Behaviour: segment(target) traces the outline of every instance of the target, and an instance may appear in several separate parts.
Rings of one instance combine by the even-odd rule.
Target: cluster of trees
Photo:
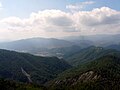
[[[6,80],[2,78],[0,80],[0,90],[45,90],[47,89],[43,86],[35,84],[23,83],[18,82],[10,80]]]

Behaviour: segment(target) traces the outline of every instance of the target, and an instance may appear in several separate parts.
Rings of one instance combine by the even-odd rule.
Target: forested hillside
[[[116,55],[107,55],[95,60],[85,64],[81,66],[81,65],[75,68],[68,70],[65,72],[59,75],[59,77],[52,81],[48,83],[49,87],[52,87],[51,90],[119,90],[120,88],[120,72],[119,74],[120,70],[120,56]]]
[[[59,59],[55,57],[43,57],[35,56],[30,54],[24,53],[20,53],[12,51],[4,50],[0,50],[0,77],[2,78],[19,81],[22,82],[27,82],[40,83],[38,84],[44,83],[56,77],[56,75],[67,69],[71,67],[67,62],[61,59]]]
[[[113,49],[108,49],[100,47],[90,46],[92,47],[85,48],[80,50],[79,52],[75,53],[72,55],[66,58],[66,61],[70,63],[71,65],[75,66],[86,63],[87,62],[93,61],[94,60],[103,56],[108,55],[118,54],[119,56],[120,52]]]

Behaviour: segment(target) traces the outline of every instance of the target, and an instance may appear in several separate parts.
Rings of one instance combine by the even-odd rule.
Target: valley
[[[65,40],[59,39],[55,39],[35,38],[31,38],[33,39],[28,39],[9,42],[3,43],[0,44],[1,49],[0,50],[0,76],[1,80],[5,80],[5,82],[9,82],[14,83],[14,85],[18,84],[22,87],[27,86],[24,88],[35,88],[34,84],[39,86],[35,87],[42,90],[68,90],[66,89],[73,90],[94,90],[103,88],[104,89],[108,90],[113,87],[114,88],[120,88],[119,84],[120,74],[119,76],[120,69],[119,71],[120,65],[120,55],[119,48],[120,47],[114,48],[109,46],[117,43],[108,44],[110,45],[107,47],[102,45],[96,46],[97,44],[89,42],[87,43],[88,40],[83,40],[79,43],[75,43],[76,40],[81,41],[76,39],[75,41]],[[107,86],[112,85],[111,88]],[[14,88],[16,87],[13,87],[9,86],[9,87]]]

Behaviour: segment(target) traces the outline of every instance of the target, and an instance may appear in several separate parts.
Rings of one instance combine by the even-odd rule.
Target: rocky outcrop
[[[67,78],[63,80],[56,80],[54,84],[57,85],[64,85],[62,84],[67,85],[75,85],[80,82],[83,82],[94,81],[100,78],[101,76],[96,73],[93,71],[89,71],[87,72],[86,72],[82,74],[75,76],[71,78]]]

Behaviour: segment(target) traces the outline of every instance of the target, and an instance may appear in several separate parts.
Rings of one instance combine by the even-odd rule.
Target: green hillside
[[[59,59],[55,57],[43,57],[35,56],[30,54],[24,53],[20,53],[12,51],[2,50],[0,50],[0,77],[3,78],[7,79],[14,80],[22,82],[27,82],[40,83],[38,84],[44,83],[56,77],[57,75],[58,74],[67,69],[71,67],[68,63],[63,60]]]
[[[68,70],[60,75],[59,76],[58,78],[53,81],[49,82],[50,87],[52,87],[51,90],[120,90],[120,56],[116,55],[106,55],[108,56],[104,56],[96,60],[92,61],[89,63],[87,63],[81,66],[79,66],[75,68]]]
[[[66,59],[71,65],[76,66],[80,64],[85,64],[83,63],[89,62],[101,57],[110,54],[108,55],[116,54],[117,53],[118,55],[118,51],[110,49],[107,49],[100,47],[91,46],[91,47],[86,48],[79,51],[80,52],[74,53],[74,54],[70,56]]]
[[[4,50],[0,49],[0,78],[4,78],[5,79],[0,79],[0,87],[4,90],[9,90],[5,88],[11,88],[10,90],[119,90],[120,88],[120,52],[115,50],[100,48],[102,47],[94,47],[92,46],[81,50],[70,56],[67,60],[70,63],[76,67],[74,67],[70,66],[67,62],[62,59],[58,59],[57,57],[44,57],[36,56],[26,53],[20,53],[13,51]],[[40,86],[40,84],[42,84],[45,86]],[[27,84],[28,82],[33,84]]]

